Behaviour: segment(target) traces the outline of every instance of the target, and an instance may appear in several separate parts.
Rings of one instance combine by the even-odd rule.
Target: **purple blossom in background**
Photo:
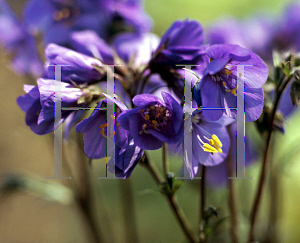
[[[156,150],[163,146],[163,142],[170,143],[177,143],[182,139],[183,133],[183,112],[181,107],[171,95],[165,92],[162,92],[163,102],[154,95],[146,94],[137,95],[133,98],[133,102],[137,107],[130,110],[124,111],[120,114],[117,120],[124,129],[129,130],[134,140],[135,144],[143,149],[152,150]]]
[[[299,2],[293,2],[287,6],[283,15],[282,18],[280,18],[278,22],[274,23],[276,27],[273,32],[271,38],[270,44],[269,45],[274,49],[276,49],[282,51],[287,51],[291,50],[298,51],[300,50],[300,34],[299,30],[300,26],[300,17],[299,13],[300,9],[300,5]]]
[[[34,37],[29,34],[28,30],[26,25],[20,21],[10,8],[8,4],[4,0],[0,0],[0,42],[6,50],[15,54],[12,60],[11,66],[14,71],[19,74],[28,74],[33,76],[37,76],[41,74],[43,69],[41,61],[39,57]]]
[[[143,9],[141,1],[110,1],[68,0],[57,1],[53,0],[32,0],[27,2],[24,11],[26,22],[31,28],[33,32],[39,31],[43,34],[45,44],[54,43],[66,46],[70,44],[70,32],[89,29],[95,31],[100,37],[105,39],[109,38],[112,34],[129,29],[138,33],[149,31],[152,26],[152,22]]]
[[[55,85],[61,85],[62,99],[61,107],[75,107],[82,106],[77,103],[78,99],[84,94],[82,90],[72,87],[70,84],[48,79],[39,78],[37,81],[38,87],[30,85],[24,85],[24,90],[27,94],[20,96],[17,100],[17,102],[20,107],[26,114],[25,118],[26,122],[26,125],[30,127],[32,131],[39,135],[47,134],[51,132],[62,123],[54,124],[55,116],[54,118],[55,104]],[[67,110],[62,110],[61,117],[62,122],[71,114],[75,111]]]
[[[107,20],[100,11],[99,5],[96,1],[80,0],[82,1],[70,0],[72,1],[66,0],[59,1],[51,0],[31,0],[26,3],[24,10],[24,14],[26,22],[29,25],[33,32],[41,32],[43,35],[45,44],[56,43],[62,45],[68,45],[71,31],[87,29],[91,29],[102,35],[105,33],[105,28]]]
[[[273,20],[265,15],[257,15],[242,21],[232,17],[220,20],[214,24],[210,25],[206,33],[207,42],[213,45],[216,44],[231,44],[238,45],[245,48],[249,49],[257,54],[265,60],[272,60],[272,48],[270,48],[270,42],[271,34],[274,30],[275,26],[273,26]]]
[[[262,86],[268,78],[268,69],[265,63],[254,53],[246,49],[236,45],[227,45],[214,45],[206,49],[206,53],[211,61],[208,65],[204,73],[202,80],[196,85],[194,90],[197,103],[207,108],[226,108],[222,110],[203,110],[203,115],[208,119],[214,121],[220,119],[223,113],[224,113],[231,118],[236,118],[236,110],[230,110],[229,107],[237,108],[237,69],[236,65],[241,64],[248,64],[253,65],[244,67],[245,78],[244,82],[245,86],[245,120],[248,122],[253,121],[258,119],[263,109],[263,91]]]
[[[112,22],[117,24],[121,22],[126,26],[133,28],[134,32],[139,34],[147,32],[152,29],[152,19],[145,13],[143,4],[143,0],[110,0],[104,1],[100,1],[101,2],[106,2],[102,5],[105,5],[108,12],[113,18]]]

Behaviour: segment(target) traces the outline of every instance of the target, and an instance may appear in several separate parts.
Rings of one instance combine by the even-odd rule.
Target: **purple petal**
[[[148,150],[155,150],[161,148],[163,144],[164,143],[150,134],[142,133],[144,134],[140,135],[139,132],[143,130],[142,128],[141,115],[135,113],[130,116],[129,124],[130,126],[130,131],[133,138],[134,138],[134,142],[135,144],[143,149]]]
[[[211,74],[209,75],[213,75],[220,71],[229,63],[230,59],[231,58],[217,58],[219,59],[214,59],[214,60],[210,62],[206,70],[205,71],[204,75]]]
[[[72,44],[76,50],[80,52],[90,56],[95,57],[107,64],[112,64],[114,63],[112,51],[110,47],[104,40],[100,38],[96,32],[89,30],[84,30],[86,31],[82,31],[72,32],[71,36],[71,40]]]
[[[202,101],[203,108],[218,108],[221,110],[215,109],[216,110],[210,109],[205,109],[203,110],[203,114],[206,118],[210,120],[215,121],[221,118],[223,111],[222,113],[221,107],[222,109],[221,96],[220,87],[218,83],[214,82],[209,75],[207,75],[201,80],[200,85],[200,89]]]
[[[245,121],[248,122],[254,121],[258,119],[262,113],[263,107],[264,96],[263,89],[261,88],[256,89],[245,87]]]
[[[148,104],[152,102],[157,102],[161,103],[161,100],[157,97],[153,95],[149,94],[139,94],[141,95],[137,95],[132,99],[133,103],[137,106],[143,106]]]

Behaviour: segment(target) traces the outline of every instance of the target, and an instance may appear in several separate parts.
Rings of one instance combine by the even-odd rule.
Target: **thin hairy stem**
[[[278,109],[279,102],[282,95],[285,89],[288,85],[292,78],[292,76],[285,78],[278,89],[275,100],[274,105],[270,119],[270,124],[266,141],[266,145],[265,150],[263,156],[263,161],[262,166],[259,183],[251,213],[250,218],[250,225],[249,242],[253,242],[254,240],[254,235],[255,225],[258,214],[260,204],[262,196],[262,193],[265,182],[266,177],[268,168],[268,163],[269,159],[268,159],[270,143],[272,135],[274,128],[274,121],[277,109]]]
[[[127,243],[135,242],[137,243],[139,242],[138,238],[137,227],[136,219],[134,202],[133,197],[132,185],[131,184],[130,178],[125,179],[127,180],[118,180],[121,196],[122,200],[120,202],[122,208],[124,224],[125,228],[125,237],[124,242]]]
[[[199,220],[199,231],[200,241],[201,243],[205,243],[206,241],[206,237],[204,229],[205,223],[205,211],[206,193],[206,187],[205,183],[206,171],[206,167],[203,165],[202,165],[200,185],[200,196],[201,194],[200,201],[200,205],[199,203],[200,208],[199,213],[200,211]]]
[[[229,194],[229,198],[228,203],[231,216],[231,231],[230,229],[231,235],[231,239],[232,243],[237,243],[239,242],[238,235],[238,223],[237,204],[236,195],[234,185],[234,180],[228,180]],[[232,177],[236,176],[234,172],[233,171],[232,161],[232,157],[229,155],[227,159],[227,164],[228,174],[231,178]]]
[[[189,241],[193,243],[197,243],[199,242],[196,235],[193,231],[191,226],[186,217],[182,209],[178,203],[176,196],[173,194],[168,194],[164,193],[182,229]],[[143,160],[140,164],[146,167],[146,168],[150,173],[155,181],[160,186],[166,182],[163,177],[160,173],[155,165],[149,158],[146,153]]]
[[[169,165],[167,155],[167,150],[166,145],[167,147],[166,143],[163,144],[162,153],[162,157],[164,172],[166,180],[168,179],[169,167]]]

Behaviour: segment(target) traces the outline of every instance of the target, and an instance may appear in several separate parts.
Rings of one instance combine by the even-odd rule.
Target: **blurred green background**
[[[186,242],[184,235],[164,197],[158,193],[141,193],[148,189],[157,188],[151,177],[145,169],[139,166],[135,170],[128,181],[120,180],[98,180],[97,176],[104,176],[105,161],[94,161],[90,172],[95,196],[95,214],[99,219],[99,224],[105,236],[105,242],[122,242],[126,234],[124,226],[129,224],[124,218],[124,211],[136,214],[136,226],[139,242],[151,243]],[[17,193],[0,195],[0,242],[91,242],[91,235],[89,229],[81,212],[76,204],[72,203],[67,206],[47,201],[42,198],[21,191]],[[1,48],[0,69],[1,94],[0,165],[0,173],[17,172],[38,175],[42,178],[53,176],[53,135],[40,136],[36,135],[25,125],[24,114],[16,104],[16,98],[23,93],[23,84],[29,82],[28,78],[19,76],[9,69],[9,55]],[[278,234],[278,242],[298,243],[300,238],[299,211],[300,190],[299,163],[299,151],[295,145],[299,144],[300,132],[298,125],[300,121],[300,116],[298,112],[287,123],[287,131],[285,135],[276,135],[276,144],[274,150],[274,163],[278,165],[279,191],[279,202],[271,202],[271,207],[275,206],[279,216],[275,227]],[[208,1],[180,0],[145,0],[145,9],[154,20],[154,32],[160,35],[171,25],[174,20],[187,18],[199,20],[205,27],[214,21],[228,15],[233,15],[239,18],[244,18],[258,12],[278,16],[289,1],[275,0],[271,1],[265,0],[212,0]],[[254,176],[255,180],[235,181],[239,205],[241,238],[245,243],[247,236],[249,211],[259,173],[259,162],[255,165],[246,169],[246,176]],[[178,200],[196,232],[197,230],[199,203],[199,180],[194,180],[186,182],[178,192]],[[211,204],[217,208],[221,207],[220,217],[228,216],[228,193],[225,187],[208,189],[207,205]],[[74,142],[75,138],[72,134],[68,144],[64,144],[64,150],[67,155],[64,165],[69,164],[75,176],[81,185],[80,176],[75,172],[82,167],[78,162],[78,156],[80,149]],[[262,212],[257,233],[263,236],[267,229],[268,208],[270,185],[266,186],[264,193]],[[128,202],[128,195],[121,193],[131,183],[135,202],[130,206],[124,209],[125,202]],[[220,230],[217,236],[211,242],[230,242],[228,233]],[[178,172],[181,163],[178,159],[170,158],[171,170]],[[9,1],[19,14],[25,1]],[[160,156],[158,152],[151,154],[160,169]],[[61,180],[59,182],[71,188],[75,180]],[[64,167],[64,176],[70,176],[68,170]],[[228,230],[228,223],[221,226]]]

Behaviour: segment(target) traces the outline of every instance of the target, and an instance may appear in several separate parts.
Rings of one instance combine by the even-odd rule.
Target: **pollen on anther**
[[[149,120],[149,115],[147,113],[145,116],[145,120]]]
[[[225,69],[225,74],[230,75],[232,74],[232,71],[227,69]]]
[[[152,124],[155,125],[157,125],[157,121],[156,120],[152,120]]]

